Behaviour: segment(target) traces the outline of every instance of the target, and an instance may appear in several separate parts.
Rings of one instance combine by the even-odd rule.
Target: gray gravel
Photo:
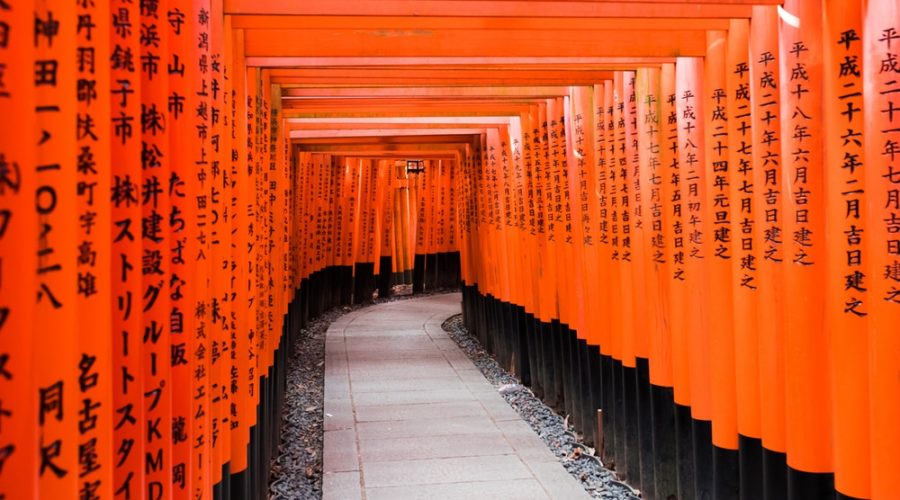
[[[282,432],[277,454],[271,463],[270,476],[270,499],[320,499],[322,495],[322,463],[325,333],[330,323],[353,308],[346,307],[329,311],[302,330],[295,347],[295,355],[289,362],[282,425]]]
[[[295,355],[289,362],[281,438],[276,456],[271,463],[269,499],[318,500],[322,498],[322,467],[325,333],[331,323],[343,315],[365,306],[357,305],[334,309],[322,315],[302,330],[295,347]],[[569,471],[595,499],[621,500],[637,498],[631,488],[616,480],[614,473],[604,468],[592,454],[593,450],[578,443],[572,429],[567,427],[565,419],[546,406],[514,377],[500,367],[490,354],[483,350],[477,339],[469,335],[462,322],[460,314],[447,320],[442,326],[507,401],[535,431]],[[408,287],[395,287],[396,295],[388,298],[376,298],[373,304],[391,302],[446,292],[446,290],[436,290],[410,295]]]
[[[567,420],[548,407],[527,388],[521,385],[519,380],[502,368],[488,352],[483,349],[478,339],[468,334],[462,319],[462,315],[455,315],[443,323],[443,328],[467,355],[507,402],[525,420],[547,445],[571,475],[577,479],[592,497],[611,500],[637,499],[639,493],[617,479],[614,472],[604,468],[597,457],[593,457],[593,450],[578,442],[573,429],[567,425]]]
[[[331,323],[343,315],[368,305],[355,305],[351,307],[341,307],[330,310],[301,330],[296,344],[294,357],[289,361],[286,392],[283,412],[282,431],[277,453],[271,462],[269,492],[269,499],[316,500],[322,499],[323,419],[325,341],[325,333]],[[369,305],[410,299],[456,290],[432,290],[411,295],[411,285],[399,285],[393,288],[395,295],[387,298],[377,298]]]

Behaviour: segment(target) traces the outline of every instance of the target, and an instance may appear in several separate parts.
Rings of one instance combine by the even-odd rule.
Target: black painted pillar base
[[[402,277],[400,283],[407,285],[412,285],[413,283],[413,270],[411,269],[407,269],[402,272]]]
[[[392,256],[381,256],[379,264],[379,273],[377,277],[377,282],[378,296],[381,298],[386,298],[392,295]]]
[[[326,278],[330,281],[324,285],[329,291],[329,298],[326,303],[323,313],[339,305],[343,291],[344,284],[342,280],[342,275],[341,266],[333,266],[326,268]]]
[[[714,446],[713,451],[713,455],[714,491],[713,498],[725,500],[738,500],[740,497],[740,468],[739,451]]]
[[[520,306],[512,305],[516,326],[516,334],[520,348],[519,354],[517,358],[517,365],[520,379],[524,385],[531,386],[532,382],[531,367],[531,358],[532,352],[529,342],[528,323],[529,321],[525,309]]]
[[[615,423],[616,423],[615,376],[614,361],[612,357],[601,354],[602,384],[602,388],[601,395],[602,401],[604,437],[602,456],[603,461],[611,467],[616,468],[616,462],[617,436]]]
[[[653,415],[651,399],[652,399],[649,366],[649,360],[645,358],[636,358],[636,392],[635,397],[637,404],[638,417],[637,422],[638,432],[639,470],[641,481],[641,490],[653,491],[655,483],[654,477],[655,473],[654,468],[655,457],[653,437]]]
[[[831,498],[835,492],[834,475],[831,473],[815,473],[802,471],[789,466],[788,471],[788,500],[799,500],[825,498]]]
[[[594,438],[596,431],[596,410],[598,407],[594,405],[592,374],[590,358],[590,347],[585,339],[578,339],[577,344],[577,352],[579,368],[578,373],[580,380],[580,403],[583,441],[589,446],[594,446]]]
[[[675,416],[674,393],[672,388],[651,385],[651,401],[653,428],[655,499],[662,500],[678,497],[678,473],[676,427]],[[645,490],[649,488],[646,484]]]
[[[451,286],[450,259],[450,253],[441,252],[441,253],[436,254],[437,277],[435,286],[438,288],[447,288]]]
[[[675,403],[675,410],[677,463],[678,475],[678,498],[681,500],[691,500],[695,499],[694,478],[693,449],[693,423],[690,407]]]
[[[603,393],[602,356],[598,345],[587,345],[587,353],[589,364],[589,375],[591,382],[591,416],[590,421],[593,428],[593,445],[596,455],[602,457],[604,444],[601,435],[597,433],[598,421],[598,416],[597,410],[603,410],[603,400],[602,402]]]
[[[621,361],[613,358],[612,363],[612,373],[614,404],[613,409],[612,419],[614,431],[616,437],[614,451],[616,470],[619,477],[627,480],[629,476],[627,457],[627,442],[628,438],[625,427],[625,423],[627,414],[625,403],[625,384],[624,367]]]
[[[637,372],[636,368],[623,365],[623,395],[625,407],[625,415],[624,419],[627,478],[630,484],[638,488],[642,488],[641,475],[641,463],[639,429],[639,418],[637,394]]]
[[[424,291],[425,287],[426,259],[426,255],[422,254],[415,254],[414,259],[414,265],[412,279],[413,289],[413,293],[420,293]]]
[[[573,351],[574,333],[565,323],[560,325],[561,359],[563,382],[563,388],[564,414],[569,416],[569,421],[576,429],[580,428],[580,417],[576,408],[576,403],[574,394],[576,389],[574,372],[576,368],[574,361]]]
[[[712,443],[712,421],[693,419],[692,426],[695,497],[700,500],[713,498],[714,488],[713,446]]]
[[[787,499],[787,473],[786,454],[772,451],[763,447],[762,453],[764,500]]]
[[[437,272],[438,268],[437,261],[437,254],[425,254],[425,290],[432,290],[437,288]]]
[[[456,287],[462,282],[461,275],[461,259],[460,252],[452,252],[448,254],[449,270],[448,268],[449,276],[449,285],[452,287]]]
[[[534,316],[529,314],[526,318],[525,327],[529,352],[529,362],[530,384],[531,389],[535,396],[543,400],[544,396],[543,384],[544,382],[542,362],[543,349],[540,340],[541,331],[540,322]]]
[[[221,480],[213,486],[213,496],[214,500],[231,500],[230,464],[226,463],[222,465],[221,472]]]
[[[739,455],[740,493],[739,499],[744,500],[759,499],[764,497],[763,488],[763,469],[762,444],[760,439],[739,435],[738,439]]]
[[[338,266],[336,271],[340,288],[340,293],[339,304],[343,306],[350,305],[353,300],[354,276],[354,266]]]
[[[357,263],[354,270],[354,283],[353,304],[365,304],[372,303],[376,282],[374,272],[374,263]]]

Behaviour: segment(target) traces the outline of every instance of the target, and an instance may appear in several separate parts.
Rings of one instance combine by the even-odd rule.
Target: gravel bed
[[[613,472],[603,467],[599,459],[593,455],[593,450],[578,442],[574,430],[563,417],[547,406],[516,378],[501,367],[491,355],[483,349],[478,339],[468,334],[462,319],[462,315],[456,315],[443,322],[443,328],[473,362],[507,402],[532,428],[547,445],[571,475],[576,478],[593,498],[612,500],[638,499],[640,493],[618,480]]]
[[[323,423],[325,334],[330,324],[345,314],[372,305],[411,299],[456,290],[432,290],[412,295],[410,285],[394,286],[394,295],[386,298],[375,298],[371,304],[339,307],[325,313],[302,330],[296,342],[294,358],[289,359],[286,392],[283,412],[282,431],[277,453],[271,462],[269,492],[269,499],[317,500],[322,498]]]
[[[270,471],[270,499],[318,499],[322,497],[322,466],[325,334],[331,322],[354,309],[349,306],[328,311],[304,328],[296,342],[294,357],[289,360],[286,391],[283,412],[281,438],[276,456],[272,460]]]

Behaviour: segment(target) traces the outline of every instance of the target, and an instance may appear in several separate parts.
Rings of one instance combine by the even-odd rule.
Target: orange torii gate
[[[333,306],[390,294],[392,284],[409,283],[417,290],[462,285],[466,324],[497,359],[570,420],[608,465],[648,498],[893,498],[899,490],[900,410],[900,200],[897,2],[888,0],[711,0],[707,1],[375,0],[185,0],[81,2],[64,6],[36,0],[0,0],[0,282],[0,498],[263,498],[279,431],[287,362],[300,327]]]

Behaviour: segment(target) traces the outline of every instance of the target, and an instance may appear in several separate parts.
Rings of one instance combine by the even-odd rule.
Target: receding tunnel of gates
[[[310,215],[309,225],[300,228],[313,234],[328,234],[323,241],[310,240],[296,249],[302,260],[323,261],[336,268],[345,282],[354,282],[353,289],[342,288],[343,302],[366,303],[376,289],[380,296],[388,296],[395,285],[408,284],[417,292],[452,286],[459,282],[460,262],[454,202],[456,189],[457,161],[450,159],[388,159],[349,157],[305,152],[297,149],[295,159],[298,180],[309,195],[303,209]]]
[[[567,99],[549,100],[520,117],[520,136],[504,142],[502,132],[489,134],[460,161],[458,217],[468,325],[487,345],[536,385],[550,384],[548,398],[575,414],[589,436],[591,417],[574,405],[597,398],[590,407],[604,408],[604,455],[647,494],[731,498],[818,498],[869,487],[868,449],[885,449],[883,441],[868,439],[869,412],[893,413],[896,397],[840,409],[839,425],[830,425],[831,399],[853,403],[859,396],[829,382],[830,370],[865,365],[868,348],[836,349],[859,316],[855,299],[831,309],[848,290],[844,280],[815,281],[822,267],[843,265],[846,248],[813,247],[809,216],[817,215],[816,234],[833,234],[840,242],[846,205],[854,218],[859,199],[842,206],[835,185],[864,183],[879,190],[891,187],[882,179],[838,176],[842,147],[862,151],[863,142],[840,140],[805,154],[809,118],[797,113],[781,116],[787,131],[774,124],[773,102],[801,106],[796,94],[771,94],[770,57],[784,41],[770,36],[777,21],[773,11],[760,14],[752,31],[746,23],[735,25],[726,37],[715,35],[707,60],[679,59],[675,65],[617,73],[614,80],[588,88],[574,88]],[[822,101],[815,109],[831,118],[820,133],[831,139],[845,133],[846,112],[825,113]],[[843,453],[834,454],[829,437],[862,438],[841,448],[861,461],[848,463]],[[831,162],[832,169],[811,173],[810,158]],[[865,370],[851,374],[862,388],[872,385]],[[782,199],[774,187],[761,192],[753,187],[773,185],[792,194]],[[820,339],[823,328],[837,337],[833,346]],[[793,158],[783,171],[772,158]],[[896,310],[881,310],[881,320],[896,318]],[[847,75],[845,85],[855,86],[862,75]],[[744,47],[762,56],[751,64]],[[837,98],[834,86],[817,93]],[[860,125],[874,134],[875,120]],[[834,63],[846,56],[830,54]]]
[[[442,43],[469,34],[459,30],[406,49],[407,38],[359,31],[331,46],[317,35],[345,19],[322,20],[313,31],[298,17],[328,14],[327,2],[187,1],[111,2],[0,2],[3,112],[0,181],[0,350],[1,372],[0,496],[66,498],[81,490],[157,493],[263,490],[283,378],[284,342],[310,314],[366,294],[393,281],[427,285],[432,268],[465,280],[470,324],[480,334],[524,324],[527,338],[505,358],[527,360],[535,384],[564,379],[573,335],[590,346],[581,377],[590,365],[592,398],[598,380],[614,460],[649,495],[775,498],[838,495],[883,499],[900,492],[896,455],[900,438],[900,382],[896,373],[900,316],[897,166],[896,0],[787,0],[780,13],[775,6],[577,2],[505,2],[476,3],[483,25],[543,26],[538,33],[488,28],[472,40],[516,32],[502,44]],[[378,217],[346,209],[334,175],[350,162],[430,152],[452,175],[444,200],[447,249],[429,239],[418,248],[419,197],[410,193],[428,175],[398,178]],[[368,144],[291,154],[294,120],[421,116],[426,112],[485,128],[476,141],[413,147],[406,138],[376,152]],[[354,86],[378,65],[367,84],[489,84],[505,70],[505,85],[526,74],[542,83],[575,87],[484,102],[452,95],[463,111],[417,101],[394,105],[379,98],[324,103],[292,98],[288,86]],[[646,485],[646,410],[677,446],[653,440],[655,491]],[[414,23],[408,2],[358,2],[330,7],[378,14],[404,8],[398,24]],[[682,22],[690,29],[621,30],[609,16],[653,16],[656,28]],[[436,16],[473,17],[455,1],[416,4]],[[316,43],[300,43],[267,22],[283,22]],[[365,240],[387,217],[405,228]],[[454,62],[424,69],[434,49]],[[295,15],[268,21],[253,8]],[[520,7],[533,19],[506,19]],[[486,339],[495,349],[510,350],[505,341]],[[526,62],[532,73],[511,74]]]

